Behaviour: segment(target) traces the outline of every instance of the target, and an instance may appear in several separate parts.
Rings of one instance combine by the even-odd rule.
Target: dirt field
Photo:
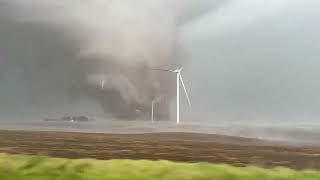
[[[179,133],[166,133],[126,135],[106,134],[73,133],[53,132],[38,132],[16,131],[0,131],[0,152],[42,155],[48,155],[56,157],[77,158],[116,159],[149,159],[156,160],[160,159],[189,162],[203,162],[226,163],[241,166],[250,164],[266,167],[284,166],[299,169],[316,169],[320,170],[320,147],[303,147],[284,145],[278,143],[242,138],[203,134]]]

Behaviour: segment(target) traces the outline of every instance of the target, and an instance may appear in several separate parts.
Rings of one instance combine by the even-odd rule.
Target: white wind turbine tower
[[[183,68],[182,67],[179,69],[174,70],[162,69],[154,69],[152,70],[163,71],[174,73],[176,73],[176,79],[177,83],[176,81],[177,89],[177,103],[176,101],[177,109],[177,115],[176,120],[177,124],[180,124],[180,80],[183,87],[184,91],[188,101],[189,106],[191,107],[191,105],[189,97],[183,80],[181,74],[181,72]]]

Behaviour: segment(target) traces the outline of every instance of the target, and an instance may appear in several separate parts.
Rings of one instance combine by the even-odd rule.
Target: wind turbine
[[[105,84],[105,80],[102,80],[101,85],[101,89],[104,89]]]
[[[182,72],[183,68],[182,66],[180,69],[173,70],[163,69],[151,69],[154,70],[159,71],[163,71],[167,72],[176,73],[176,79],[177,83],[176,81],[177,88],[176,86],[177,92],[177,101],[176,99],[177,110],[176,121],[179,126],[180,122],[180,81],[182,85],[186,96],[188,101],[189,106],[191,107],[191,105],[189,97],[184,83],[183,79],[181,75],[181,70]]]
[[[154,104],[158,102],[161,98],[162,97],[158,97],[158,98],[152,100],[152,105],[151,116],[152,124],[154,121]]]

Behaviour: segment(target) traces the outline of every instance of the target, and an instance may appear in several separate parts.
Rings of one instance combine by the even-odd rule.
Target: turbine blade
[[[179,75],[181,82],[183,86],[183,88],[187,98],[189,106],[191,107],[191,103],[186,89],[184,82],[180,73],[179,74]]]
[[[150,70],[162,71],[171,72],[175,72],[173,70],[163,69],[152,69]]]

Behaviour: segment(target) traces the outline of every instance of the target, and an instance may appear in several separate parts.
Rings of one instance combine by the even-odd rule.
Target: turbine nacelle
[[[181,72],[183,69],[183,67],[179,68],[181,69],[177,69],[171,72],[177,73],[181,73]]]

